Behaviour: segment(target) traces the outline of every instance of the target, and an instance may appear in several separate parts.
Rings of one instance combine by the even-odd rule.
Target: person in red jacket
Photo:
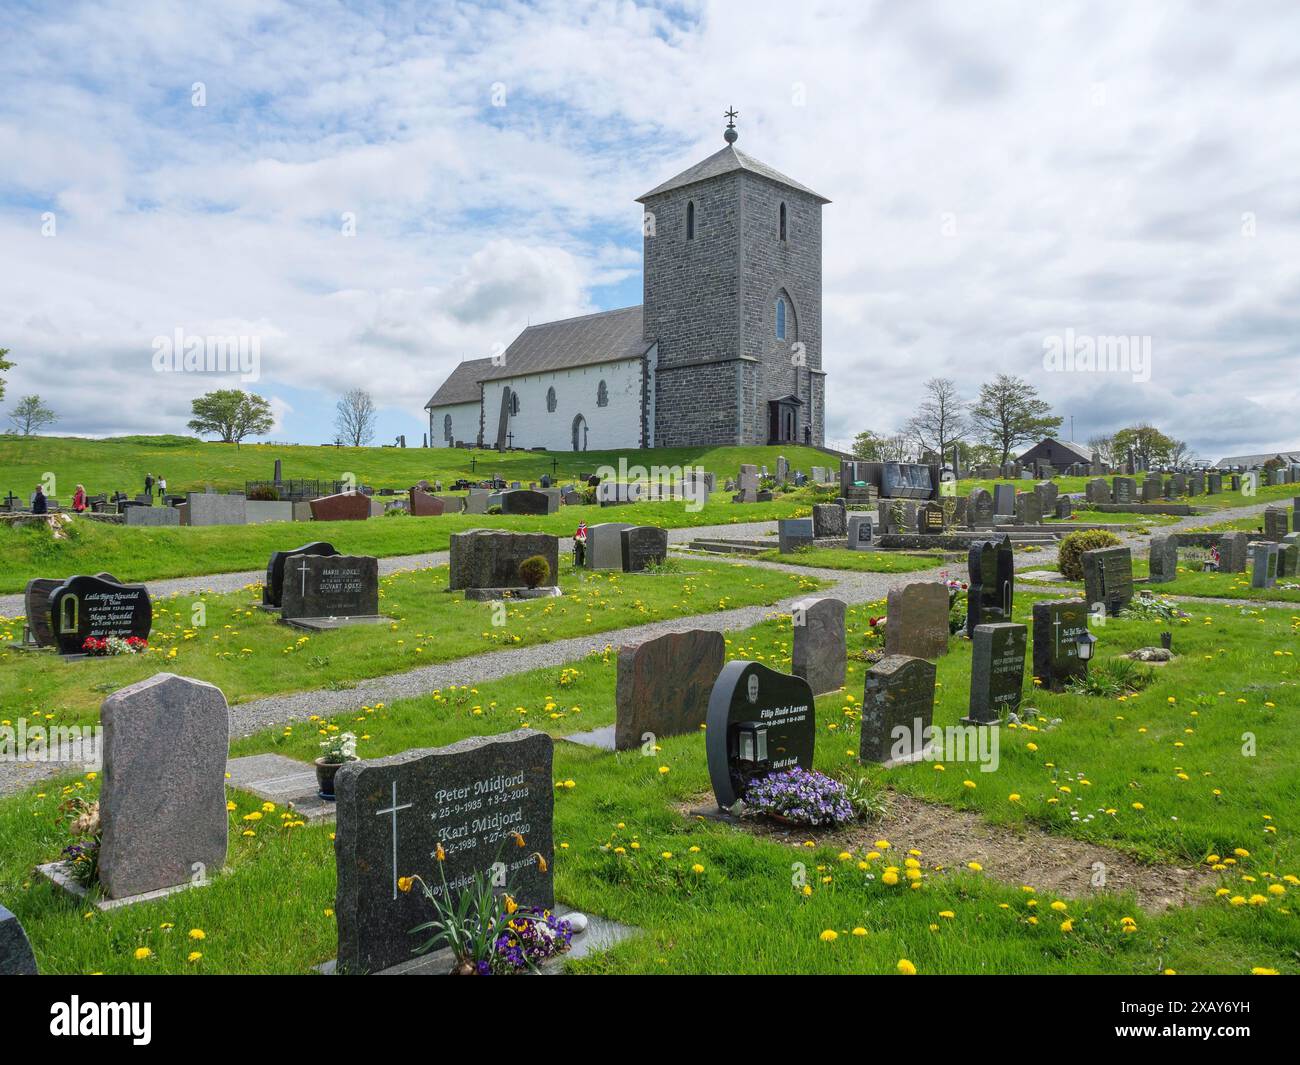
[[[86,498],[86,493],[83,485],[77,484],[72,503],[73,509],[76,513],[83,513],[87,508]]]
[[[575,567],[582,567],[585,563],[585,550],[587,539],[587,522],[581,521],[573,537],[574,545],[574,563]]]

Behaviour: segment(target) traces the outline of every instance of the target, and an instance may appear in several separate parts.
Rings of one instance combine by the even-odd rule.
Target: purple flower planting
[[[843,784],[821,773],[796,766],[770,775],[752,784],[745,792],[744,799],[746,806],[760,813],[779,816],[797,823],[817,827],[833,827],[852,821],[855,815]]]

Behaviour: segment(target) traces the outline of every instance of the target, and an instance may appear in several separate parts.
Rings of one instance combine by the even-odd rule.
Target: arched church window
[[[686,240],[693,240],[695,235],[695,206],[693,201],[688,201],[686,213]]]
[[[598,384],[597,395],[597,403],[598,407],[606,407],[609,401],[608,392],[606,381],[602,379]]]
[[[512,390],[511,392],[509,404],[509,408],[511,416],[518,415],[520,407],[518,393]]]
[[[552,413],[556,411],[557,405],[557,395],[554,387],[549,387],[547,395],[547,410]]]
[[[444,438],[446,442],[451,443],[454,439],[452,416],[449,414],[445,414],[443,422],[443,426]]]
[[[787,238],[787,211],[786,204],[782,202],[779,209],[779,239],[784,242]]]
[[[786,337],[786,303],[783,297],[778,297],[775,306],[776,338],[784,340]]]

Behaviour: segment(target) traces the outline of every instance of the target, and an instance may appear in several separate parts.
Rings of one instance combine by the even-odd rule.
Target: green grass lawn
[[[1222,897],[1207,889],[1194,907],[1153,915],[1123,895],[1064,901],[1031,884],[970,871],[934,869],[921,852],[919,887],[887,884],[881,869],[911,856],[906,837],[867,843],[847,853],[812,834],[789,841],[683,815],[709,790],[701,734],[662,739],[658,752],[614,755],[557,742],[555,820],[557,896],[567,903],[637,926],[643,935],[574,966],[587,973],[894,973],[901,958],[928,973],[1247,973],[1254,967],[1300,972],[1300,920],[1296,912],[1300,809],[1298,625],[1286,617],[1212,605],[1175,626],[1179,660],[1155,672],[1149,688],[1123,699],[1029,691],[1024,704],[1042,712],[1029,728],[1004,728],[995,772],[955,762],[866,770],[870,777],[1005,826],[1033,825],[1063,836],[1099,841],[1156,860],[1198,864],[1220,854]],[[328,826],[286,828],[280,810],[262,811],[252,797],[232,791],[230,871],[203,889],[103,915],[75,904],[31,876],[32,865],[56,856],[65,841],[56,811],[63,791],[51,783],[0,801],[0,897],[24,921],[44,971],[74,973],[304,972],[335,953],[334,867]],[[363,751],[369,757],[527,726],[562,735],[613,721],[614,655],[596,653],[572,664],[340,715],[330,723],[365,736]],[[831,773],[853,763],[864,664],[851,658],[847,691],[818,699],[818,767]],[[940,662],[936,725],[953,724],[966,710],[970,644],[956,637]],[[789,619],[770,621],[730,637],[729,653],[789,667]],[[275,751],[309,759],[327,722],[312,722],[238,741],[233,752]],[[1099,663],[1128,648],[1155,643],[1165,622],[1120,619],[1099,630]],[[849,612],[851,654],[864,646],[865,618],[880,606],[866,603]],[[79,779],[68,787],[93,796],[98,783]],[[1016,614],[1027,621],[1031,599],[1020,596]],[[1243,753],[1244,733],[1254,736],[1253,754]]]
[[[264,569],[271,553],[316,540],[330,541],[340,552],[388,557],[447,550],[453,533],[476,528],[507,528],[570,536],[580,522],[630,521],[667,528],[733,524],[809,514],[811,490],[801,490],[768,503],[733,504],[724,493],[717,493],[697,512],[677,502],[646,502],[624,507],[568,506],[549,516],[457,515],[422,518],[406,516],[342,522],[273,523],[233,526],[153,528],[129,527],[74,520],[66,528],[66,538],[55,540],[46,525],[13,528],[0,525],[0,593],[21,592],[32,576],[59,577],[106,571],[128,582]]]
[[[55,475],[55,497],[70,502],[76,483],[83,483],[89,493],[142,492],[146,472],[166,477],[169,492],[242,489],[248,481],[272,479],[276,458],[281,460],[284,479],[339,480],[352,473],[358,483],[405,490],[422,478],[447,484],[459,478],[478,480],[498,474],[506,480],[535,481],[546,473],[567,481],[606,465],[618,468],[620,458],[632,465],[665,466],[698,465],[717,475],[720,489],[723,478],[736,476],[740,465],[748,462],[775,470],[777,456],[783,454],[793,467],[809,472],[813,464],[838,469],[838,459],[816,449],[801,447],[716,447],[574,452],[491,451],[444,448],[346,448],[261,444],[233,445],[180,436],[122,437],[97,440],[50,436],[24,437],[0,436],[0,466],[8,483],[0,484],[0,495],[10,490],[26,500],[34,485],[48,474]]]
[[[797,566],[866,572],[889,573],[901,573],[925,570],[947,565],[965,571],[965,559],[956,555],[858,551],[834,548],[806,547],[784,555],[776,548],[754,556],[762,560]]]
[[[149,651],[142,655],[63,661],[53,654],[4,649],[4,643],[22,638],[21,622],[0,619],[0,704],[6,717],[51,715],[53,725],[95,720],[105,694],[164,670],[208,681],[221,687],[231,704],[279,692],[343,686],[359,680],[502,648],[532,645],[670,618],[764,604],[825,586],[818,579],[761,568],[674,559],[659,573],[578,572],[568,558],[561,561],[561,598],[514,602],[496,625],[492,603],[466,601],[461,593],[447,593],[448,567],[442,566],[398,573],[380,579],[380,611],[395,619],[392,625],[366,625],[312,634],[280,623],[275,615],[260,610],[261,584],[230,594],[162,598],[156,602]],[[203,624],[196,624],[196,609],[201,605]]]

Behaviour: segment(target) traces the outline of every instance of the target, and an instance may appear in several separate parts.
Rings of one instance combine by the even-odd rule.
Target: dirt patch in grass
[[[887,839],[899,865],[909,849],[921,850],[923,867],[964,868],[971,860],[981,864],[984,874],[1012,885],[1033,885],[1039,893],[1083,898],[1104,893],[1134,892],[1142,908],[1153,913],[1194,902],[1218,878],[1206,868],[1146,864],[1114,848],[1058,836],[1033,827],[1018,829],[991,823],[977,814],[891,792],[889,811],[882,820],[863,823],[832,831],[793,828],[757,818],[734,822],[751,833],[799,847],[807,840],[849,851],[868,851],[877,839]],[[695,816],[713,806],[711,795],[679,808],[685,816]],[[1094,864],[1104,863],[1105,886],[1093,887]]]

